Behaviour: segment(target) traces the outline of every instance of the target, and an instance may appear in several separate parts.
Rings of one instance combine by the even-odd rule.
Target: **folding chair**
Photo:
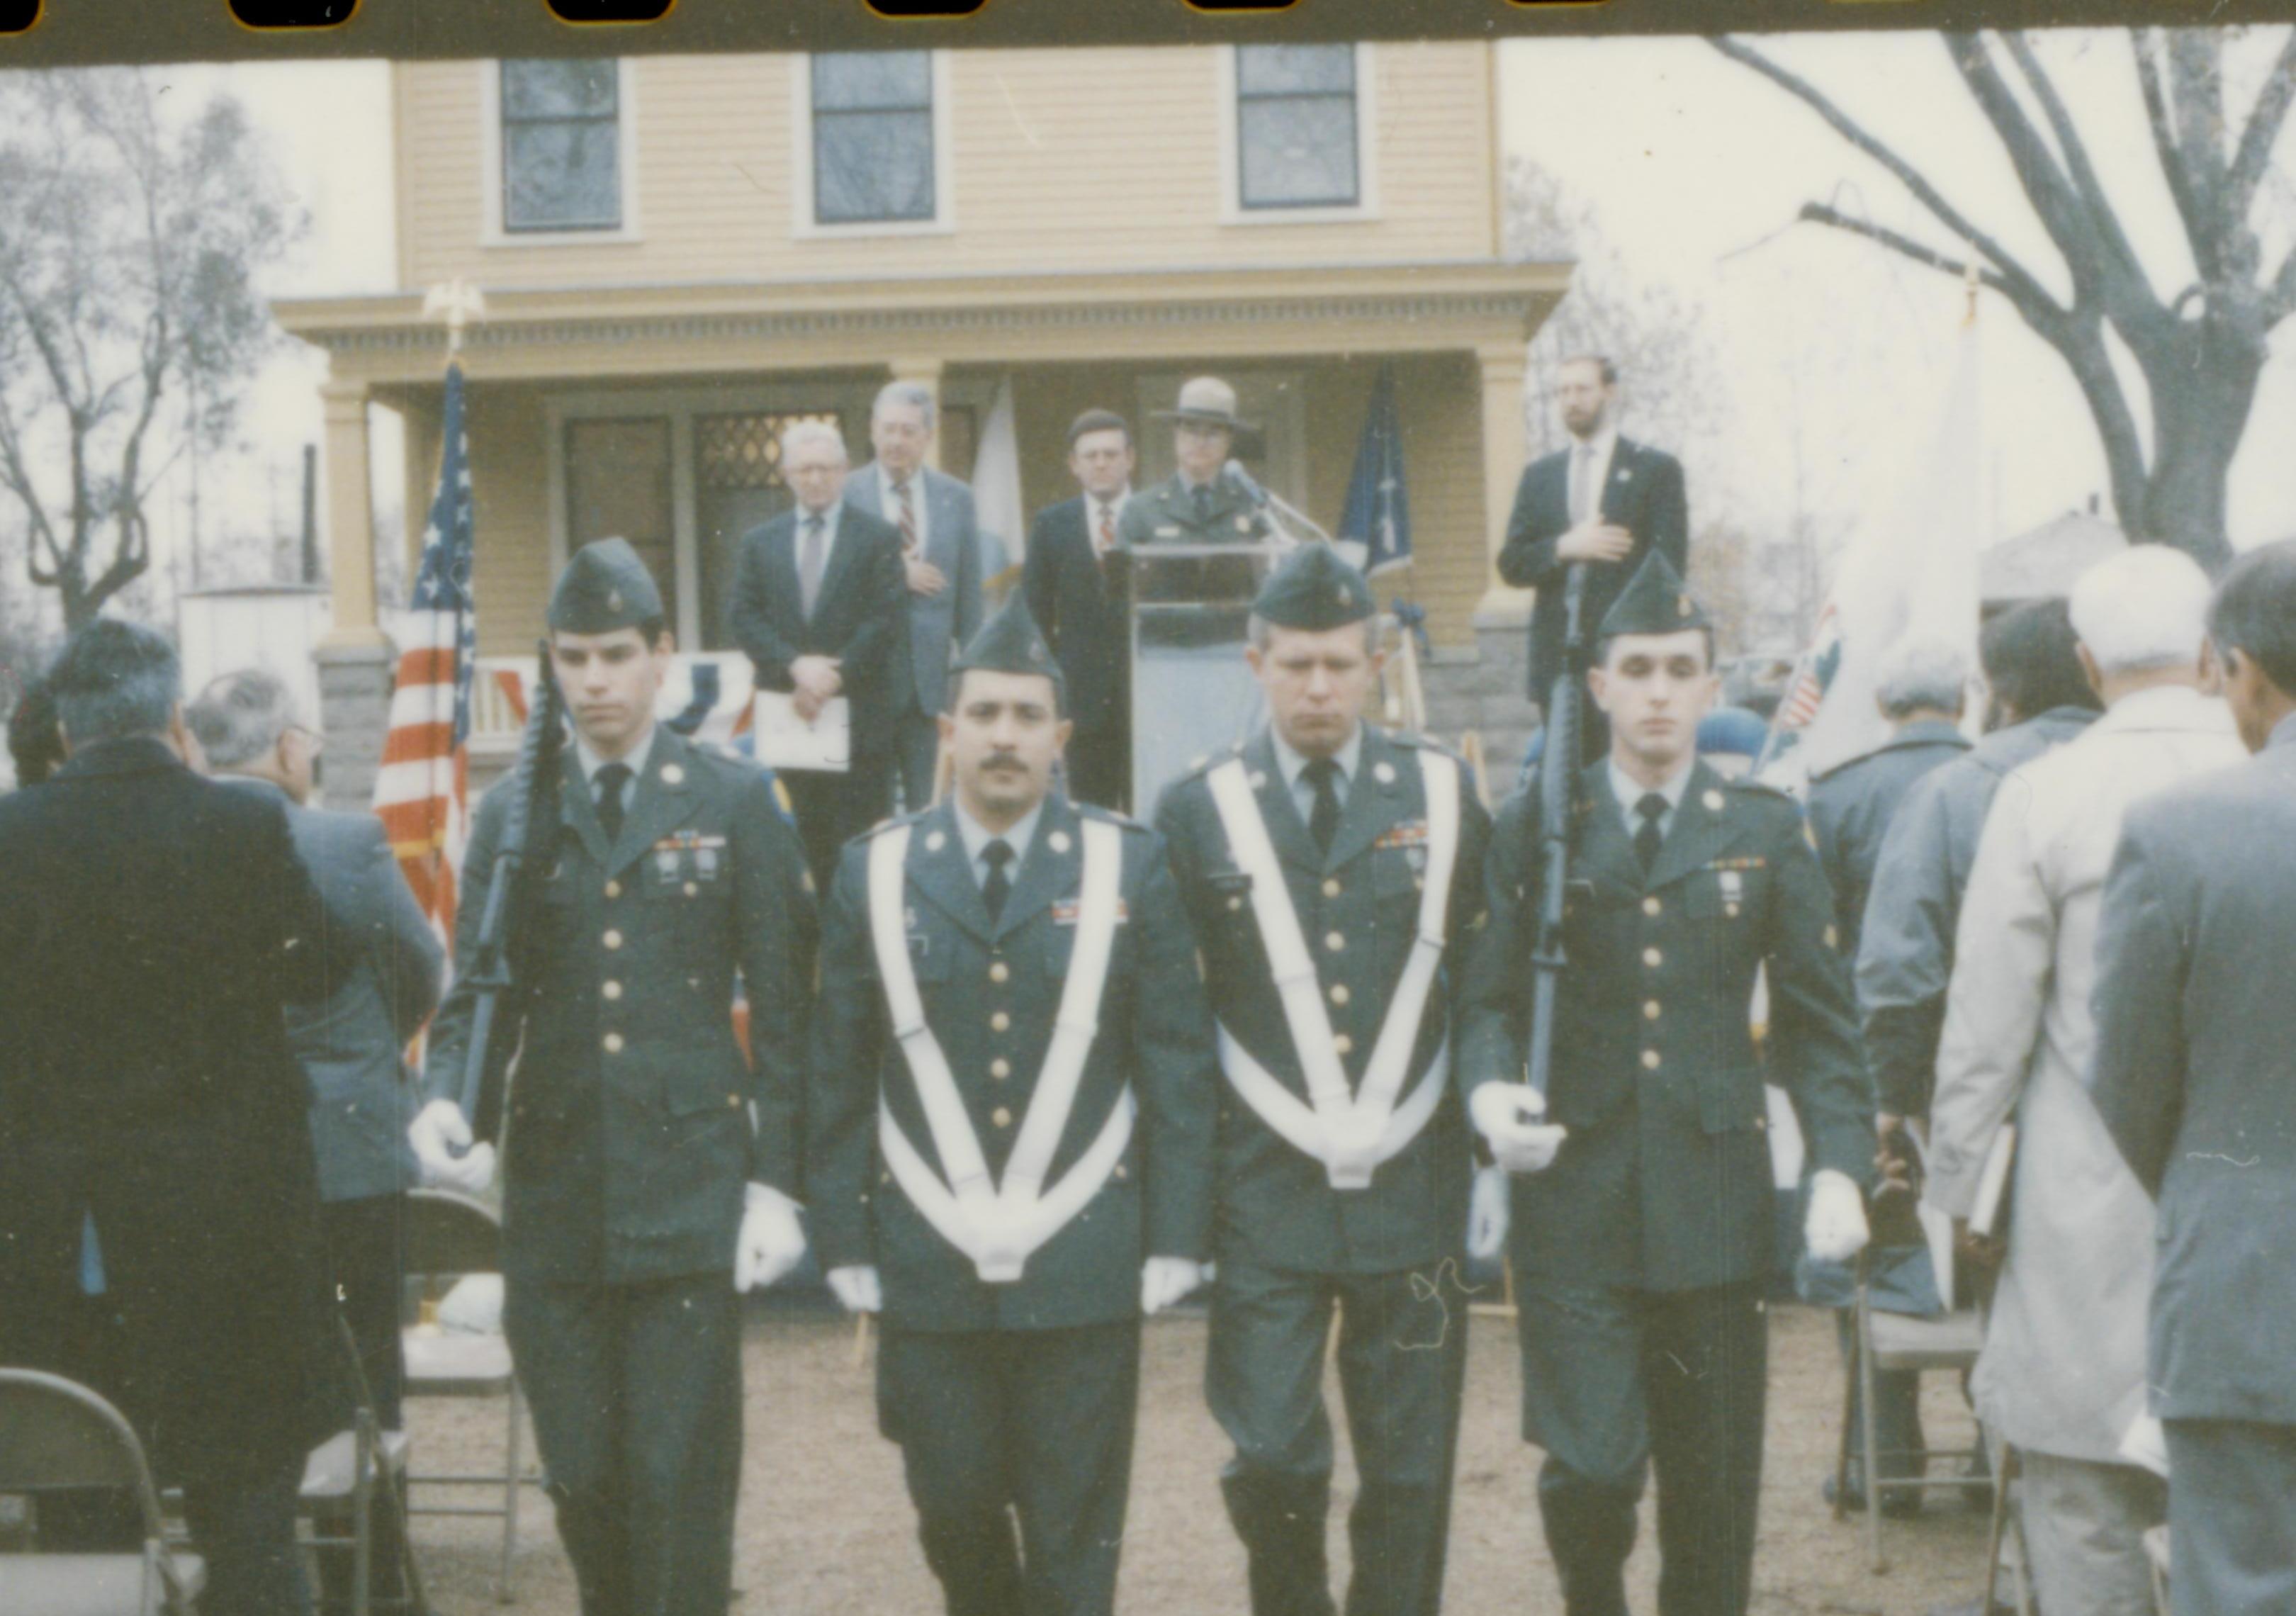
[[[417,1326],[403,1333],[406,1397],[451,1398],[504,1397],[506,1407],[504,1468],[499,1473],[410,1473],[407,1480],[414,1487],[500,1488],[499,1504],[408,1505],[412,1514],[499,1516],[504,1523],[499,1552],[497,1596],[504,1604],[512,1602],[512,1574],[522,1473],[521,1437],[522,1402],[507,1341],[500,1329],[483,1334],[446,1333]],[[415,1189],[406,1195],[405,1271],[431,1292],[467,1275],[501,1275],[501,1226],[498,1214],[477,1199],[446,1190]]]
[[[300,1511],[313,1522],[309,1544],[317,1548],[348,1546],[352,1548],[352,1587],[347,1600],[322,1599],[323,1607],[348,1603],[354,1616],[372,1616],[375,1502],[379,1493],[398,1530],[395,1536],[403,1593],[385,1603],[417,1616],[428,1611],[406,1523],[403,1502],[409,1442],[407,1433],[380,1429],[372,1392],[347,1320],[338,1310],[332,1320],[354,1409],[352,1427],[328,1439],[308,1455],[299,1492]],[[348,1512],[350,1522],[348,1537],[324,1530],[325,1522]]]
[[[0,1554],[0,1612],[14,1616],[193,1616],[205,1580],[205,1564],[198,1554],[168,1547],[157,1489],[139,1440],[119,1411],[94,1391],[62,1377],[30,1370],[0,1369],[0,1494],[39,1495],[68,1489],[113,1490],[131,1495],[142,1515],[143,1542],[140,1551],[115,1553],[31,1553]]]

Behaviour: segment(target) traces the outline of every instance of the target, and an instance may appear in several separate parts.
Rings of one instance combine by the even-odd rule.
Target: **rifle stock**
[[[560,761],[564,741],[563,705],[545,640],[538,648],[540,675],[513,771],[512,794],[490,874],[487,900],[466,972],[475,994],[469,1040],[465,1052],[458,1101],[477,1138],[493,1138],[500,1130],[510,1062],[518,1045],[521,1015],[503,1013],[505,997],[517,988],[517,929],[533,907],[527,900],[532,882],[529,849],[539,826],[545,843],[555,823]]]
[[[1562,939],[1572,825],[1573,790],[1578,771],[1587,649],[1584,609],[1586,562],[1573,562],[1568,567],[1563,586],[1565,626],[1563,657],[1548,699],[1539,778],[1538,911],[1531,962],[1536,973],[1526,1080],[1542,1097],[1547,1091],[1551,1070],[1557,994],[1567,959]]]

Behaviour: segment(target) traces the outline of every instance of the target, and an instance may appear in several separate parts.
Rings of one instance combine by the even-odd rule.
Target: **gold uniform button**
[[[1657,1021],[1661,1013],[1661,1006],[1660,1001],[1653,999],[1645,1002],[1643,1011],[1645,1020]]]
[[[1661,964],[1663,956],[1659,949],[1653,947],[1645,948],[1642,956],[1645,967],[1655,968]]]
[[[1662,906],[1660,899],[1654,896],[1644,898],[1642,906],[1643,912],[1647,915],[1655,916],[1661,913]]]
[[[604,1051],[609,1054],[619,1054],[625,1046],[623,1037],[618,1032],[610,1031],[604,1035],[602,1041]]]
[[[1352,1052],[1353,1045],[1351,1038],[1345,1034],[1336,1035],[1333,1040],[1335,1050],[1343,1056]]]
[[[1121,1181],[1128,1177],[1128,1169],[1124,1163],[1119,1162],[1113,1169],[1113,1177]]]
[[[602,942],[608,950],[619,950],[623,945],[623,936],[617,929],[609,929],[603,934]]]
[[[1641,1059],[1643,1067],[1646,1070],[1654,1070],[1658,1069],[1662,1062],[1660,1052],[1655,1049],[1646,1049],[1643,1052]]]
[[[1012,1122],[1012,1114],[1008,1108],[1000,1106],[993,1112],[991,1119],[994,1125],[1000,1129],[1009,1128]]]
[[[1244,900],[1241,896],[1230,896],[1227,900],[1226,906],[1231,911],[1239,911],[1242,908]]]
[[[988,972],[989,979],[993,983],[1003,984],[1008,980],[1011,973],[1008,966],[1004,961],[997,961],[991,964]]]
[[[603,997],[610,1001],[619,1000],[623,995],[623,986],[619,980],[608,980],[603,983],[601,991]]]
[[[1342,890],[1341,883],[1335,878],[1326,878],[1322,884],[1322,891],[1326,898],[1334,898],[1340,896]]]
[[[1011,1074],[1011,1066],[1009,1061],[1000,1057],[991,1061],[988,1070],[992,1079],[1001,1081],[1009,1078]]]
[[[1349,1003],[1350,996],[1349,990],[1345,983],[1332,985],[1329,991],[1329,997],[1334,1005],[1343,1006]]]
[[[693,882],[688,882],[684,884],[684,894],[690,898],[698,896],[699,889],[698,883]]]
[[[1011,1020],[1008,1012],[997,1011],[990,1018],[990,1024],[992,1030],[1002,1033],[1009,1029]]]
[[[610,899],[617,898],[621,895],[622,888],[618,880],[609,880],[604,886],[604,896]]]
[[[1343,950],[1346,945],[1346,939],[1341,932],[1335,931],[1328,932],[1324,940],[1327,950],[1336,953]]]

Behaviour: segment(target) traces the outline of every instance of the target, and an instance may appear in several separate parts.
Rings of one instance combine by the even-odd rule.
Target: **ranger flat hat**
[[[547,622],[552,630],[579,634],[604,634],[665,617],[664,601],[647,567],[627,540],[617,537],[592,541],[575,553],[558,579],[548,607]]]
[[[1235,453],[1244,458],[1259,460],[1264,453],[1264,440],[1259,424],[1245,421],[1237,416],[1238,398],[1234,386],[1217,377],[1202,376],[1188,380],[1181,387],[1175,408],[1152,412],[1155,419],[1193,422],[1223,428],[1234,435]]]
[[[1064,687],[1062,670],[1021,595],[1015,592],[964,649],[952,670],[953,677],[972,669],[1011,674],[1040,675],[1051,678],[1057,691]]]
[[[1365,621],[1376,609],[1365,576],[1341,557],[1331,545],[1318,541],[1304,544],[1269,577],[1253,603],[1253,614],[1275,626],[1313,631],[1326,630]]]
[[[1691,629],[1712,629],[1711,622],[1677,571],[1661,553],[1652,550],[1625,587],[1600,623],[1595,638],[1603,640],[1620,635],[1666,635]]]

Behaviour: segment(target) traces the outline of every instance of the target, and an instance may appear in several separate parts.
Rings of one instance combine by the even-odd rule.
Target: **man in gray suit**
[[[279,678],[258,669],[222,675],[202,691],[185,716],[215,776],[284,802],[294,848],[324,899],[330,994],[287,1010],[290,1046],[311,1084],[311,1118],[331,1287],[341,1301],[385,1428],[401,1427],[400,1232],[403,1192],[416,1180],[406,1132],[414,1109],[402,1054],[439,1003],[443,949],[414,898],[374,816],[310,808],[320,744]]]
[[[2131,808],[2104,886],[2094,1008],[2097,1035],[2091,1097],[2136,1177],[2159,1201],[2149,1337],[2148,1402],[2167,1434],[2175,1610],[2182,1616],[2296,1610],[2296,1385],[2287,1345],[2296,1300],[2296,1086],[2289,1081],[2296,1034],[2296,997],[2286,989],[2296,947],[2296,541],[2284,541],[2245,554],[2226,575],[2210,605],[2209,634],[2249,761],[2185,782]]]
[[[856,470],[844,488],[848,504],[891,523],[901,531],[907,583],[909,627],[905,656],[897,651],[892,668],[894,742],[905,812],[919,812],[931,801],[939,743],[939,717],[946,708],[952,651],[969,643],[981,623],[982,566],[973,493],[967,484],[925,464],[937,424],[937,405],[932,390],[917,383],[896,381],[881,389],[873,406],[871,437],[875,459]]]

